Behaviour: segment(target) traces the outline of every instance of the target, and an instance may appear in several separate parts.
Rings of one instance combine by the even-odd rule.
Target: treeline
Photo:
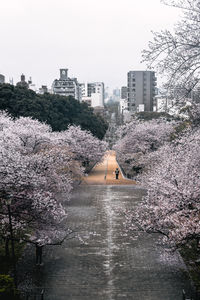
[[[200,211],[200,192],[199,188],[200,184],[200,125],[199,121],[200,109],[200,104],[193,103],[188,109],[188,115],[186,119],[182,121],[178,120],[154,119],[147,121],[136,119],[120,128],[119,133],[119,139],[117,143],[114,147],[117,153],[117,157],[119,162],[127,174],[131,174],[135,179],[143,184],[149,191],[137,208],[134,208],[127,213],[127,228],[135,234],[135,229],[138,227],[149,233],[157,233],[162,234],[164,242],[183,251],[183,249],[193,249],[195,253],[199,253],[200,235],[200,225],[199,221]]]
[[[60,132],[52,132],[50,126],[28,117],[12,118],[4,112],[0,112],[0,225],[0,299],[18,299],[15,295],[17,292],[11,278],[7,274],[9,270],[10,263],[15,266],[19,253],[17,249],[21,249],[26,242],[35,246],[37,254],[40,250],[40,262],[37,258],[37,264],[42,263],[42,248],[46,245],[61,245],[65,240],[76,237],[75,232],[69,228],[68,221],[67,202],[71,197],[71,191],[80,182],[84,172],[84,166],[90,163],[97,163],[105,153],[107,149],[107,143],[96,138],[88,131],[81,130],[80,126],[70,126],[67,130]],[[13,273],[16,287],[19,282],[14,268]],[[15,244],[15,256],[11,250],[13,241]]]
[[[67,97],[58,95],[46,93],[43,95],[36,94],[34,91],[24,88],[20,87],[16,87],[12,85],[8,84],[0,84],[0,110],[5,110],[15,118],[20,116],[27,117],[31,117],[40,121],[45,122],[51,126],[53,131],[62,131],[67,129],[69,125],[80,125],[83,130],[89,130],[92,134],[100,139],[103,138],[108,127],[108,125],[100,115],[95,115],[92,108],[88,107],[87,103],[81,103],[73,98],[72,96]]]

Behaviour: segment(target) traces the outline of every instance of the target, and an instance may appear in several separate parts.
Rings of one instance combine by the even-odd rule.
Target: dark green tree
[[[66,130],[68,126],[73,124],[80,125],[82,129],[91,131],[93,135],[101,139],[103,138],[107,130],[108,126],[104,119],[100,116],[94,114],[93,109],[89,107],[86,103],[81,103],[73,98],[72,96],[67,97],[58,95],[46,93],[43,95],[36,94],[34,91],[21,87],[16,87],[12,85],[8,84],[0,84],[0,110],[5,110],[15,118],[16,117],[24,116],[25,117],[31,117],[40,121],[45,122],[51,126],[53,131],[59,131]]]

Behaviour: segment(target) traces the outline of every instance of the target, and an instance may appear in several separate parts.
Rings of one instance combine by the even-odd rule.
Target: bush
[[[15,300],[19,299],[18,293],[15,287],[14,283],[13,278],[12,278],[8,275],[0,275],[0,299],[5,300],[11,300],[11,299]]]

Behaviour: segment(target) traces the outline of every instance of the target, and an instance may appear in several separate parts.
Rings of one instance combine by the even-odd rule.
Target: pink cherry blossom
[[[12,216],[12,224],[15,238],[42,244],[50,244],[57,243],[69,234],[70,230],[66,224],[67,214],[65,202],[69,200],[73,186],[82,178],[84,169],[82,165],[84,161],[92,161],[96,162],[100,160],[107,148],[107,144],[97,139],[90,132],[82,131],[80,127],[72,126],[66,131],[57,133],[53,132],[49,126],[31,118],[21,118],[14,120],[8,116],[5,112],[0,112],[0,119],[0,194],[1,198],[0,207],[0,233],[3,238],[9,239],[10,237],[8,214],[8,209],[5,202],[6,198],[11,198],[11,203],[10,208]],[[26,235],[27,231],[32,233]]]

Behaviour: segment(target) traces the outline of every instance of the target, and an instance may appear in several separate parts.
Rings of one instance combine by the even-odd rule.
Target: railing
[[[126,179],[128,179],[133,180],[132,176],[130,174],[126,173],[122,166],[120,165],[117,159],[116,157],[116,159],[117,163],[119,167],[123,177]]]

